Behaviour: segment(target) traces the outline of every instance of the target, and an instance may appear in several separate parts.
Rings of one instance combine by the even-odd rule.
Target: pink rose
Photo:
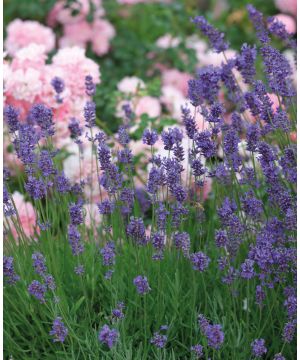
[[[47,23],[52,27],[59,23],[64,25],[78,22],[84,20],[90,11],[90,3],[92,3],[95,17],[104,16],[105,12],[102,6],[102,0],[80,0],[74,1],[68,4],[67,5],[67,1],[62,0],[56,2],[56,3],[48,15]],[[76,12],[76,15],[73,14]]]
[[[133,76],[134,77],[126,77],[121,80],[118,84],[117,87],[119,91],[128,94],[135,94],[138,90],[139,89],[143,89],[145,88],[145,84],[142,80],[138,78]]]
[[[5,48],[9,55],[13,56],[18,50],[27,46],[33,43],[44,46],[44,49],[47,53],[54,49],[55,45],[55,35],[51,29],[35,21],[23,21],[19,19],[16,19],[7,26],[7,37],[5,41]]]
[[[55,55],[52,60],[53,65],[62,69],[63,74],[63,78],[65,82],[66,87],[68,87],[73,97],[82,96],[85,94],[85,77],[90,74],[93,78],[94,83],[100,83],[100,77],[99,66],[93,61],[85,56],[85,50],[79,47],[75,46],[73,47],[60,49]]]
[[[95,53],[100,56],[105,54],[108,52],[110,45],[110,41],[115,35],[115,30],[111,23],[109,21],[101,19],[96,19],[92,25],[92,32],[91,36],[92,48]]]
[[[156,44],[159,48],[165,49],[177,47],[179,45],[180,41],[180,39],[176,37],[174,37],[170,34],[165,34],[165,35],[157,39]]]
[[[150,96],[145,96],[138,99],[137,104],[135,108],[135,113],[139,118],[142,114],[146,114],[150,117],[156,117],[160,116],[161,112],[161,107],[160,103],[158,99]]]
[[[281,11],[285,13],[288,13],[294,16],[295,17],[297,17],[297,0],[275,0],[275,6]]]
[[[84,20],[78,22],[66,24],[64,27],[64,35],[59,41],[60,47],[64,47],[73,46],[75,45],[80,46],[84,48],[86,47],[87,43],[91,39],[92,35],[92,28],[91,24]]]
[[[163,85],[169,85],[173,86],[177,89],[186,97],[188,92],[188,81],[193,77],[189,74],[184,72],[180,72],[179,70],[175,69],[170,69],[165,71],[164,71],[162,75],[162,79]]]
[[[35,230],[35,229],[39,232],[38,228],[36,228],[36,215],[35,210],[33,206],[30,202],[26,202],[23,195],[22,194],[18,192],[14,192],[12,195],[18,214],[20,220],[20,224],[24,232],[24,233],[27,237],[31,237],[34,236]],[[12,222],[10,222],[11,224],[12,233],[15,239],[19,238],[19,233],[20,231],[16,229]]]

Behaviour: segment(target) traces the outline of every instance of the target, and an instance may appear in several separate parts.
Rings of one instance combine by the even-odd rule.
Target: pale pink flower
[[[186,97],[188,92],[188,81],[193,77],[189,74],[184,72],[182,72],[176,69],[169,69],[162,72],[162,81],[163,85],[167,86],[170,85],[174,87],[179,90],[182,94],[182,95]]]
[[[140,98],[139,98],[137,102],[137,104],[135,108],[135,113],[139,118],[142,114],[146,114],[151,118],[160,116],[161,112],[161,107],[160,103],[158,99],[150,96],[144,96]]]
[[[295,34],[297,29],[296,23],[295,19],[291,16],[284,14],[278,14],[273,17],[285,25],[285,27],[288,33],[293,34]]]
[[[21,100],[33,103],[36,96],[41,92],[43,84],[41,80],[41,72],[33,68],[26,69],[18,69],[12,72],[6,82],[5,87],[6,93],[10,94],[17,100]]]
[[[98,19],[93,22],[92,27],[92,32],[91,36],[92,48],[95,53],[100,56],[106,54],[108,51],[110,47],[110,43],[111,39],[115,36],[115,30],[111,23],[109,21],[102,19]]]
[[[186,99],[178,89],[173,86],[169,85],[171,86],[163,86],[161,89],[162,96],[161,94],[160,100],[166,107],[173,119],[181,120],[181,107],[186,103]]]
[[[47,57],[45,53],[45,49],[44,45],[39,45],[34,43],[30,43],[27,47],[21,48],[21,49],[17,51],[12,60],[11,65],[11,69],[13,70],[22,69],[26,69],[30,67],[36,69],[34,70],[41,69],[45,66],[46,60]]]
[[[297,141],[297,132],[291,132],[290,134],[290,138],[292,142],[296,143]]]
[[[90,3],[92,3],[94,11],[94,15],[97,17],[102,16],[106,13],[105,12],[102,6],[102,0],[80,0],[74,1],[68,4],[67,5],[67,1],[62,0],[56,2],[56,3],[48,15],[47,23],[51,26],[55,26],[57,22],[64,25],[78,22],[84,20],[88,15],[90,11]],[[76,12],[76,15],[73,14]]]
[[[59,50],[52,60],[53,65],[62,69],[63,73],[63,78],[65,82],[66,87],[68,87],[73,97],[82,96],[85,94],[85,78],[87,75],[91,75],[95,84],[100,83],[100,77],[99,66],[93,61],[85,56],[85,50],[79,47],[75,46],[68,48],[63,48]]]
[[[180,39],[176,37],[174,37],[170,34],[165,34],[165,35],[157,39],[156,44],[159,48],[165,49],[177,47],[179,45],[180,41]]]
[[[38,227],[37,230],[36,227],[36,214],[33,206],[30,202],[26,202],[23,195],[17,191],[12,194],[12,195],[16,208],[18,212],[18,216],[20,221],[20,224],[24,232],[24,233],[27,237],[31,237],[34,236],[35,230],[36,229],[39,233]],[[19,236],[18,232],[11,220],[10,221],[10,222],[12,233],[16,240]],[[15,215],[16,221],[17,219]]]
[[[27,46],[33,43],[44,46],[45,52],[49,52],[54,49],[55,45],[55,35],[51,29],[35,21],[23,21],[19,19],[14,19],[7,27],[7,37],[5,41],[5,48],[9,55],[13,56],[18,50]]]
[[[284,13],[288,13],[294,16],[295,17],[297,17],[297,0],[275,0],[275,5],[278,9]]]
[[[144,89],[145,87],[145,83],[140,79],[134,76],[130,77],[126,77],[121,80],[118,84],[117,87],[119,91],[128,94],[135,94],[138,90],[139,89]]]
[[[86,21],[85,20],[81,20],[81,21],[74,23],[65,24],[64,27],[64,33],[62,38],[60,38],[59,43],[60,47],[68,47],[76,45],[85,48],[88,42],[91,39],[93,31],[92,29],[92,25]]]
[[[91,228],[93,226],[97,227],[96,226],[100,225],[101,221],[102,221],[102,217],[99,212],[97,205],[93,203],[94,204],[86,204],[84,205],[84,209],[86,214],[85,219],[85,225],[89,228]],[[96,234],[96,229],[94,229],[95,231],[95,236]]]

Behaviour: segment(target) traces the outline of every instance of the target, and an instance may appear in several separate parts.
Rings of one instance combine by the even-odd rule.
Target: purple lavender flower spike
[[[4,109],[4,118],[6,123],[7,123],[9,130],[10,133],[14,133],[18,130],[19,126],[19,112],[17,109],[10,105],[7,105]]]
[[[86,94],[91,97],[93,97],[95,95],[96,91],[96,86],[93,81],[93,79],[91,75],[87,75],[85,78],[85,82]]]
[[[79,139],[83,132],[79,122],[76,118],[72,117],[70,120],[68,127],[72,139],[75,139],[75,142],[78,144],[82,143],[81,142]]]
[[[109,329],[111,328],[107,325],[104,325],[100,331],[98,337],[99,341],[104,344],[108,346],[110,350],[116,343],[119,336],[119,332],[115,329]]]
[[[96,124],[96,104],[92,101],[87,101],[84,108],[84,116],[87,128],[91,128],[95,126]]]
[[[83,265],[79,265],[75,267],[74,270],[75,274],[79,276],[83,275],[85,271],[84,267]]]
[[[167,337],[166,335],[162,335],[158,332],[155,332],[153,337],[151,338],[150,342],[158,348],[162,349],[163,348],[164,348],[167,342]]]
[[[21,278],[15,273],[14,266],[13,261],[14,263],[14,258],[12,257],[3,256],[3,273],[4,279],[8,284],[13,285]]]
[[[68,330],[62,321],[62,318],[60,317],[56,317],[53,322],[52,329],[48,334],[54,337],[53,342],[59,342],[63,343],[65,340],[68,334]]]
[[[277,354],[276,353],[273,360],[286,360],[286,358],[280,353]]]
[[[115,250],[115,246],[114,242],[108,242],[100,251],[101,256],[102,254],[102,261],[104,266],[111,266],[115,264],[115,256],[116,258]]]
[[[227,244],[228,246],[229,239],[228,241],[228,236],[226,230],[217,230],[215,234],[215,240],[216,246],[220,248],[221,247],[226,247]]]
[[[254,261],[247,258],[243,264],[241,264],[241,269],[240,276],[245,279],[249,279],[248,280],[254,277],[255,276],[255,272],[253,266],[254,268]]]
[[[64,91],[65,87],[65,83],[64,83],[63,79],[62,79],[58,77],[54,77],[51,81],[51,84],[54,89],[56,93],[56,94],[55,98],[58,103],[62,103],[63,101],[63,100],[60,96],[60,94]]]
[[[83,223],[83,217],[82,206],[82,202],[78,201],[77,203],[73,203],[69,205],[69,211],[71,223],[73,225],[79,225]]]
[[[268,43],[270,40],[268,34],[268,32],[264,24],[264,21],[263,14],[256,9],[253,5],[249,4],[248,6],[247,4],[247,10],[251,21],[256,31],[258,39],[264,44]]]
[[[41,276],[45,276],[47,272],[47,269],[45,257],[40,253],[38,252],[36,252],[32,254],[33,266],[35,270],[35,272]]]
[[[33,123],[38,125],[41,129],[44,136],[50,136],[54,135],[54,131],[53,114],[51,109],[42,104],[34,104],[30,110],[29,114],[29,118]]]
[[[131,217],[126,229],[127,235],[133,239],[136,243],[140,245],[144,245],[147,243],[147,239],[143,220],[141,218],[137,218]]]
[[[47,289],[46,285],[43,284],[36,280],[33,280],[31,284],[28,287],[28,289],[29,293],[42,303],[45,303],[45,294],[47,290]]]
[[[75,226],[71,224],[68,229],[68,237],[72,252],[74,256],[77,256],[84,251],[84,245],[81,241],[81,237],[80,233]]]
[[[112,315],[115,320],[120,320],[124,318],[125,316],[123,312],[124,308],[125,308],[125,306],[123,302],[120,302],[118,303],[116,308],[112,310]]]
[[[133,281],[133,282],[136,287],[137,291],[140,295],[144,295],[148,293],[151,289],[148,282],[147,277],[139,275]]]
[[[252,353],[255,357],[261,357],[265,354],[267,353],[267,348],[265,346],[265,340],[263,339],[256,339],[251,343]]]
[[[283,330],[283,340],[288,343],[291,343],[294,337],[296,329],[296,321],[295,319],[286,323]]]
[[[190,243],[190,237],[188,233],[186,232],[176,232],[173,236],[174,243],[176,248],[179,249],[181,249],[183,252],[185,257],[189,257]]]
[[[193,19],[192,18],[192,22],[196,24],[197,26],[201,31],[203,35],[207,37],[210,42],[211,47],[218,53],[222,52],[228,49],[229,45],[224,39],[225,35],[216,29],[211,25],[208,23],[206,19],[202,16],[198,16]]]
[[[192,254],[190,258],[193,265],[193,269],[198,271],[203,272],[208,266],[210,262],[210,258],[208,256],[201,252],[197,252],[197,253]]]
[[[192,345],[191,350],[196,357],[197,359],[201,359],[203,356],[203,346],[199,344],[193,346]]]
[[[25,189],[30,196],[34,199],[36,200],[44,198],[46,195],[47,190],[46,185],[41,179],[38,179],[34,177],[29,177],[27,183],[25,183]]]
[[[130,138],[128,132],[127,133],[127,128],[124,126],[120,126],[118,130],[118,140],[121,145],[126,146],[130,142]]]
[[[255,62],[257,54],[256,48],[255,46],[251,47],[251,46],[247,44],[243,44],[241,48],[241,52],[239,56],[237,58],[236,64],[238,69],[242,75],[245,83],[252,84],[255,76],[256,75]]]
[[[153,130],[145,129],[145,130],[142,137],[143,143],[147,145],[152,146],[158,141],[158,135],[156,131],[157,130]]]

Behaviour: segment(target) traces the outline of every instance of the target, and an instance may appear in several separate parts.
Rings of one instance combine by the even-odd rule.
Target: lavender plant
[[[140,194],[134,183],[133,156],[130,147],[130,129],[134,116],[125,119],[118,132],[114,149],[102,131],[95,133],[96,107],[91,98],[83,109],[87,129],[81,129],[76,119],[71,119],[69,126],[71,136],[80,149],[80,139],[86,131],[97,167],[90,170],[97,173],[101,199],[97,204],[98,214],[89,214],[84,206],[91,200],[82,187],[91,185],[83,180],[73,185],[62,171],[57,151],[51,142],[55,132],[52,110],[41,104],[34,104],[25,123],[20,123],[18,109],[8,106],[4,113],[17,157],[24,165],[26,176],[21,185],[34,206],[37,222],[34,236],[26,236],[11,194],[10,178],[5,172],[4,205],[5,255],[3,260],[4,276],[4,321],[5,355],[15,358],[106,359],[256,359],[293,359],[297,355],[294,337],[296,328],[296,150],[289,137],[290,131],[296,131],[295,92],[290,79],[291,69],[288,62],[272,42],[273,34],[282,39],[287,46],[295,47],[282,24],[268,20],[270,27],[259,11],[249,4],[248,11],[259,41],[255,47],[244,43],[235,58],[227,60],[224,52],[229,46],[224,36],[202,17],[192,19],[216,52],[224,53],[224,62],[219,66],[210,66],[200,69],[189,83],[189,99],[194,108],[194,114],[186,107],[182,109],[183,132],[179,127],[164,129],[159,136],[155,121],[143,134],[143,142],[150,150],[148,178],[143,190],[150,200],[150,209],[144,212]],[[208,179],[213,179],[213,190],[208,201],[203,202],[203,188]],[[63,79],[54,78],[51,85],[56,89],[58,103],[64,84]],[[210,126],[206,129],[197,128],[195,117],[199,111]],[[91,77],[86,77],[86,92],[92,98],[96,90]],[[157,155],[154,149],[160,135],[167,156]],[[277,95],[279,106],[275,108],[268,94],[270,90]],[[262,73],[257,71],[260,56],[262,60]],[[245,153],[239,150],[243,142],[246,147]],[[244,91],[241,82],[248,86]]]

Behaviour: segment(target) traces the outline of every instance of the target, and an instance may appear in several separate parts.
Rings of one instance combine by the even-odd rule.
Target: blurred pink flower
[[[138,99],[137,104],[135,108],[135,113],[139,118],[142,114],[146,114],[150,117],[156,117],[160,116],[161,112],[161,107],[160,103],[158,99],[150,96],[145,96]]]
[[[47,24],[52,27],[59,23],[63,25],[74,23],[84,20],[89,13],[91,4],[92,4],[95,17],[96,16],[104,16],[105,12],[102,6],[102,0],[79,0],[67,3],[67,1],[63,0],[58,0],[48,15]]]
[[[134,94],[136,93],[138,89],[144,89],[145,87],[145,83],[140,79],[134,76],[130,77],[126,77],[121,80],[118,84],[117,87],[119,91],[128,94]]]
[[[60,47],[67,47],[76,45],[85,48],[92,35],[92,28],[91,24],[84,20],[81,20],[81,21],[74,23],[65,24],[64,29],[64,35],[61,39],[60,37],[59,43]]]
[[[78,96],[83,96],[85,93],[85,78],[87,75],[91,75],[95,84],[100,84],[100,77],[99,66],[93,61],[85,56],[85,50],[79,47],[75,46],[73,47],[60,49],[54,57],[53,56],[52,62],[54,66],[58,67],[62,70],[64,82],[66,87],[68,87],[72,95],[72,100]]]
[[[20,221],[20,223],[25,235],[28,237],[32,237],[34,235],[36,227],[36,215],[35,210],[33,206],[30,202],[26,202],[23,195],[22,194],[18,192],[14,192],[12,195],[18,214]],[[19,236],[18,232],[11,220],[10,221],[10,222],[12,233],[16,240]],[[37,227],[37,232],[39,232],[38,228]]]
[[[115,30],[111,23],[109,21],[102,19],[96,19],[92,25],[92,32],[91,36],[92,48],[95,53],[100,56],[106,54],[108,51],[110,47],[110,41],[115,35]]]
[[[179,120],[181,120],[181,106],[185,105],[187,101],[185,97],[183,95],[178,89],[171,85],[166,85],[161,88],[161,92],[162,94],[160,98],[160,100],[166,107],[172,118]]]
[[[296,23],[295,19],[291,16],[284,14],[279,14],[274,16],[276,19],[284,24],[288,33],[295,34],[297,29]]]
[[[180,41],[180,39],[176,37],[174,37],[170,34],[165,34],[165,35],[157,39],[156,44],[159,48],[165,49],[177,47],[179,45]]]
[[[86,94],[85,89],[85,75],[92,75],[95,84],[100,83],[100,75],[99,66],[93,61],[85,56],[85,50],[78,47],[60,49],[53,58],[51,64],[46,64],[46,57],[43,51],[43,46],[34,44],[30,44],[29,46],[18,51],[11,62],[5,60],[4,67],[4,86],[5,104],[9,104],[16,107],[20,110],[21,120],[25,119],[28,112],[33,103],[43,103],[53,109],[54,120],[56,124],[56,132],[54,140],[58,146],[63,146],[67,145],[69,137],[68,124],[70,117],[75,117],[79,119],[82,125],[84,124],[83,110],[85,103],[89,98]],[[51,80],[56,76],[63,78],[65,85],[65,89],[61,95],[63,102],[59,105],[55,99],[55,92],[51,84]]]
[[[44,46],[44,51],[47,53],[54,49],[55,45],[55,35],[51,29],[35,21],[23,21],[19,19],[14,19],[7,27],[7,37],[4,44],[5,48],[9,55],[14,56],[18,50],[23,48],[33,43]]]
[[[285,13],[288,13],[294,16],[295,17],[297,17],[297,0],[275,0],[275,6],[281,11]]]
[[[169,85],[173,86],[177,89],[186,97],[188,92],[188,81],[193,77],[189,74],[184,72],[182,72],[176,69],[169,69],[162,72],[162,81],[163,85]]]

